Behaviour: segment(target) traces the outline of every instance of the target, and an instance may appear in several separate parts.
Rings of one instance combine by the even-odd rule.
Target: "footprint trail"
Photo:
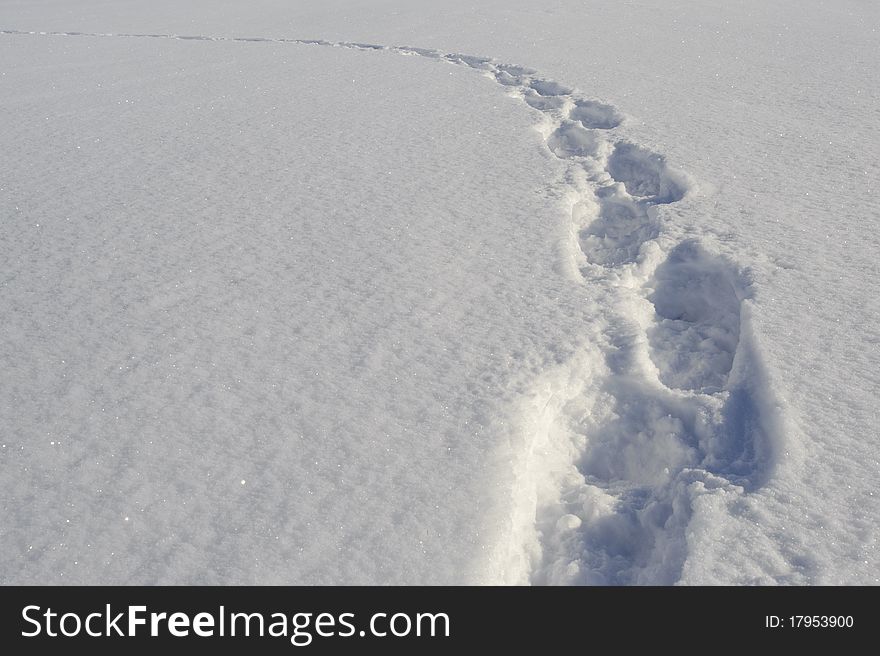
[[[548,152],[568,165],[571,196],[572,247],[580,281],[601,295],[603,311],[584,330],[591,339],[579,356],[540,379],[520,410],[523,448],[515,478],[509,528],[490,557],[488,581],[547,584],[670,584],[678,581],[687,553],[687,531],[694,500],[717,491],[735,499],[759,487],[766,476],[769,433],[744,371],[753,373],[751,349],[742,347],[742,303],[749,291],[740,267],[717,254],[700,237],[677,240],[661,209],[688,196],[688,178],[670,166],[665,157],[615,134],[625,118],[617,109],[526,67],[498,62],[490,58],[415,47],[303,39],[152,34],[113,34],[0,30],[0,34],[92,38],[142,38],[249,43],[283,43],[401,54],[469,68],[494,80],[503,90],[543,117]]]

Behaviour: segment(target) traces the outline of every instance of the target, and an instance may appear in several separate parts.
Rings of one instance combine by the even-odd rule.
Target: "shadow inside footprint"
[[[571,94],[573,90],[566,86],[551,80],[538,79],[531,82],[530,87],[532,89],[541,96],[562,96]]]
[[[732,390],[724,409],[724,431],[713,445],[712,459],[709,464],[715,472],[744,485],[748,489],[763,483],[766,471],[770,466],[769,454],[760,448],[768,442],[761,421],[761,411],[751,388],[744,386]]]
[[[432,59],[437,59],[442,56],[440,52],[436,50],[411,46],[400,46],[395,49],[402,54],[416,55]]]
[[[497,70],[494,75],[497,82],[504,86],[522,86],[526,83],[522,76],[514,74],[504,70]]]
[[[652,283],[654,291],[649,298],[656,310],[656,323],[648,332],[652,359],[659,371],[660,380],[670,388],[713,393],[725,388],[739,341],[741,303],[734,285],[735,273],[727,262],[720,257],[707,253],[697,242],[690,240],[678,245],[655,273]]]
[[[604,266],[616,266],[636,261],[642,245],[646,242],[657,237],[659,233],[657,225],[649,217],[645,207],[631,200],[611,195],[600,199],[599,217],[580,232],[579,238],[581,250],[590,262]]]
[[[608,171],[613,179],[624,184],[628,193],[653,204],[671,203],[679,200],[686,194],[686,187],[680,175],[669,169],[663,156],[629,143],[618,143],[608,162]]]
[[[568,116],[573,120],[579,121],[585,128],[602,129],[612,129],[620,125],[623,119],[622,115],[612,106],[594,101],[586,100],[577,100],[574,107]]]
[[[491,58],[478,56],[468,55],[455,53],[445,55],[446,59],[454,63],[461,64],[477,70],[490,70],[494,69]]]
[[[523,97],[525,102],[530,106],[540,111],[551,112],[562,108],[565,102],[563,97],[548,96],[548,97],[538,95],[533,91],[527,90]]]

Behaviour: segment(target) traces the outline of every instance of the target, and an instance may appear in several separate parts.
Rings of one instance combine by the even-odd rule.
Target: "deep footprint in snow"
[[[495,69],[495,67],[492,63],[492,58],[454,53],[445,55],[444,58],[454,63],[462,64],[474,69],[479,70],[490,71]]]
[[[656,323],[648,331],[652,359],[658,370],[661,382],[674,389],[713,393],[725,388],[739,342],[741,302],[736,290],[736,273],[724,259],[706,252],[696,241],[689,240],[678,245],[657,269],[649,286],[654,289],[648,298],[655,307]]]
[[[669,168],[664,157],[634,144],[623,142],[617,144],[608,162],[608,171],[613,179],[624,184],[628,193],[635,197],[653,204],[662,204],[675,202],[683,198],[686,192],[686,186],[681,176]]]
[[[553,112],[562,108],[565,104],[565,98],[554,96],[542,96],[529,89],[524,92],[523,99],[531,107],[540,111],[549,112]]]
[[[593,157],[598,154],[603,142],[596,133],[585,129],[580,124],[565,120],[560,127],[551,134],[547,141],[548,148],[558,157],[564,159],[575,157]]]
[[[579,233],[579,244],[582,251],[590,262],[604,266],[618,266],[636,261],[644,243],[657,237],[659,233],[659,227],[648,215],[646,206],[620,194],[617,188],[619,184],[598,193],[599,201],[599,217]]]
[[[659,394],[653,394],[638,385],[626,381],[618,385],[611,384],[609,390],[615,401],[609,420],[595,431],[577,468],[589,480],[608,486],[621,482],[636,488],[658,488],[666,484],[684,468],[698,466],[702,458],[699,448],[698,430],[695,426],[696,414],[683,415],[681,408],[671,404]]]
[[[393,49],[401,54],[421,56],[431,59],[438,59],[442,57],[442,55],[439,51],[432,49],[422,48],[411,46],[398,46]]]
[[[623,117],[616,109],[609,105],[595,101],[585,100],[577,100],[574,107],[569,114],[569,118],[573,120],[578,121],[586,128],[599,129],[613,129],[621,124]]]
[[[551,80],[541,79],[535,79],[529,85],[531,89],[541,96],[566,96],[574,92],[571,88]]]
[[[366,50],[382,50],[386,49],[385,46],[375,44],[365,43],[354,42],[350,43],[341,44],[355,49]]]
[[[499,64],[495,64],[495,79],[501,84],[505,86],[528,86],[528,81],[530,76],[537,72],[532,69],[515,65]]]

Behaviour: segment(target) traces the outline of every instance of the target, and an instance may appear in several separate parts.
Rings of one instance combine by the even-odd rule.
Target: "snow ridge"
[[[0,34],[286,43],[393,52],[468,67],[494,80],[508,93],[539,113],[548,151],[568,164],[566,184],[571,205],[571,238],[567,253],[571,277],[600,294],[602,311],[584,331],[590,338],[578,357],[542,376],[517,412],[522,433],[517,453],[510,454],[513,470],[512,502],[505,531],[475,578],[483,582],[553,584],[673,584],[679,579],[688,553],[688,525],[695,505],[708,494],[730,505],[765,483],[770,476],[782,420],[766,379],[750,325],[748,271],[714,252],[710,242],[694,236],[677,240],[661,209],[686,198],[691,187],[688,176],[670,166],[665,157],[619,137],[614,131],[625,121],[621,111],[525,67],[501,63],[489,58],[413,47],[302,39],[0,30]]]

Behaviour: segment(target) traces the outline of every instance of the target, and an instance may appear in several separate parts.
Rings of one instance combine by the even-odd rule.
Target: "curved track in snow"
[[[625,117],[615,107],[588,97],[527,67],[501,63],[489,58],[411,47],[301,39],[153,34],[117,34],[0,30],[1,34],[77,37],[149,38],[208,41],[290,43],[398,53],[468,67],[494,80],[501,88],[539,114],[547,151],[567,164],[566,184],[571,202],[570,274],[599,293],[603,311],[585,331],[600,337],[575,360],[546,374],[519,410],[526,447],[516,472],[509,533],[501,538],[488,566],[490,581],[551,584],[671,584],[678,580],[688,552],[688,527],[695,498],[708,492],[720,492],[728,503],[762,485],[770,474],[776,428],[772,402],[759,396],[763,374],[748,327],[748,279],[740,266],[714,253],[698,236],[676,241],[668,229],[662,207],[683,200],[690,190],[687,176],[671,167],[665,158],[615,134]]]

